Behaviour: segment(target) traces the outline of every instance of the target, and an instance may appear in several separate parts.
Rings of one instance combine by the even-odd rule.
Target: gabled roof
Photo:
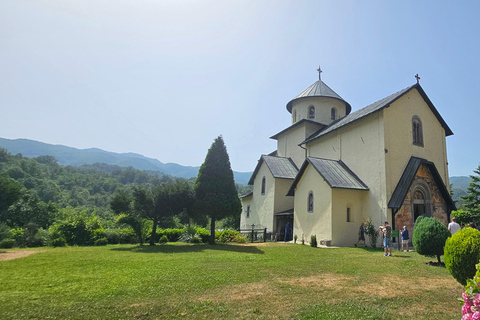
[[[292,107],[293,101],[305,98],[314,97],[327,97],[336,99],[341,101],[346,104],[346,114],[349,114],[351,111],[351,105],[342,98],[322,81],[320,79],[310,86],[301,93],[291,100],[286,106],[287,110],[291,113],[292,111]]]
[[[266,155],[262,155],[258,162],[256,167],[248,183],[249,185],[253,185],[255,177],[259,170],[263,162],[265,162],[269,170],[272,174],[274,178],[290,179],[294,179],[298,171],[298,169],[294,163],[290,158]]]
[[[401,207],[408,192],[417,173],[419,168],[422,164],[428,167],[441,194],[446,203],[448,208],[453,210],[456,209],[455,205],[434,163],[421,158],[414,157],[412,156],[409,161],[396,187],[388,204],[388,207],[391,208],[397,209]]]
[[[436,117],[444,129],[446,136],[453,135],[453,133],[436,109],[420,85],[417,83],[369,105],[346,116],[335,121],[329,126],[327,128],[321,129],[305,140],[302,144],[309,142],[315,139],[356,121],[385,108],[413,89],[417,89],[417,90]]]
[[[309,164],[313,166],[331,188],[353,189],[362,190],[370,190],[341,160],[333,160],[310,157],[307,157],[290,188],[287,194],[289,196],[294,196],[294,191],[297,185]]]
[[[240,198],[244,198],[249,197],[253,195],[253,191],[251,191],[247,193],[240,196],[238,197]]]
[[[316,125],[321,128],[328,126],[327,125],[308,119],[301,119],[285,129],[270,137],[270,139],[275,139],[275,140],[282,134],[304,123],[310,123]]]

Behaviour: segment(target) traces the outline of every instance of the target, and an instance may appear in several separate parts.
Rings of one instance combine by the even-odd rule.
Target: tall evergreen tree
[[[197,214],[210,217],[211,223],[211,228],[210,243],[215,245],[215,222],[226,217],[237,217],[241,212],[241,205],[235,185],[234,178],[225,144],[222,137],[218,136],[214,141],[207,153],[204,163],[200,167],[198,175],[194,185],[196,204],[195,209]]]
[[[472,221],[476,222],[476,223],[480,222],[480,166],[473,172],[477,175],[471,175],[472,181],[467,189],[467,196],[461,196],[464,202],[464,207],[467,212],[470,216]]]

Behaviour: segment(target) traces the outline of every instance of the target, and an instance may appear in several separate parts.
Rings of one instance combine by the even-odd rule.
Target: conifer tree
[[[207,153],[204,163],[201,166],[194,187],[196,202],[195,208],[196,214],[203,216],[208,216],[211,220],[211,227],[210,244],[215,244],[215,222],[226,217],[235,217],[241,214],[241,205],[235,185],[234,178],[225,144],[222,137],[218,136],[214,141]]]
[[[473,172],[477,175],[471,175],[472,181],[467,189],[467,195],[461,197],[464,201],[464,207],[467,212],[470,216],[472,221],[478,223],[480,222],[480,166]]]

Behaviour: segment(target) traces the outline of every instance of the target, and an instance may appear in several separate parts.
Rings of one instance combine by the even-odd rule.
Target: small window
[[[347,217],[347,222],[351,222],[350,209],[351,208],[347,208],[347,213],[346,211]]]
[[[308,210],[309,213],[313,213],[314,207],[314,196],[312,191],[310,191],[308,195],[308,202],[307,206]]]
[[[315,108],[314,106],[310,106],[309,109],[309,119],[314,119],[315,117]]]
[[[331,120],[335,120],[336,118],[336,110],[337,109],[333,108],[331,110]]]
[[[266,178],[264,176],[262,179],[261,194],[261,195],[265,195],[266,182]]]
[[[415,145],[423,147],[423,132],[422,123],[419,117],[418,116],[414,116],[412,119],[412,126],[413,144]]]
[[[296,121],[296,110],[293,110],[292,117],[292,122],[295,123]]]
[[[249,218],[250,214],[250,205],[247,206],[246,214],[246,218]]]

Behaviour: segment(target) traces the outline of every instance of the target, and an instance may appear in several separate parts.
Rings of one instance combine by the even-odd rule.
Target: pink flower
[[[476,293],[473,298],[473,302],[474,306],[478,309],[480,309],[480,293]]]
[[[463,297],[464,302],[469,302],[470,300],[470,296],[465,293],[467,292],[463,292],[462,295],[462,299]]]
[[[471,319],[474,320],[480,320],[480,313],[479,311],[475,311],[477,312],[473,313]]]
[[[472,313],[471,309],[472,305],[470,301],[466,302],[465,302],[462,308],[462,313],[463,315],[472,314]]]
[[[462,320],[472,320],[472,314],[470,313],[466,314],[464,314],[461,319]]]

